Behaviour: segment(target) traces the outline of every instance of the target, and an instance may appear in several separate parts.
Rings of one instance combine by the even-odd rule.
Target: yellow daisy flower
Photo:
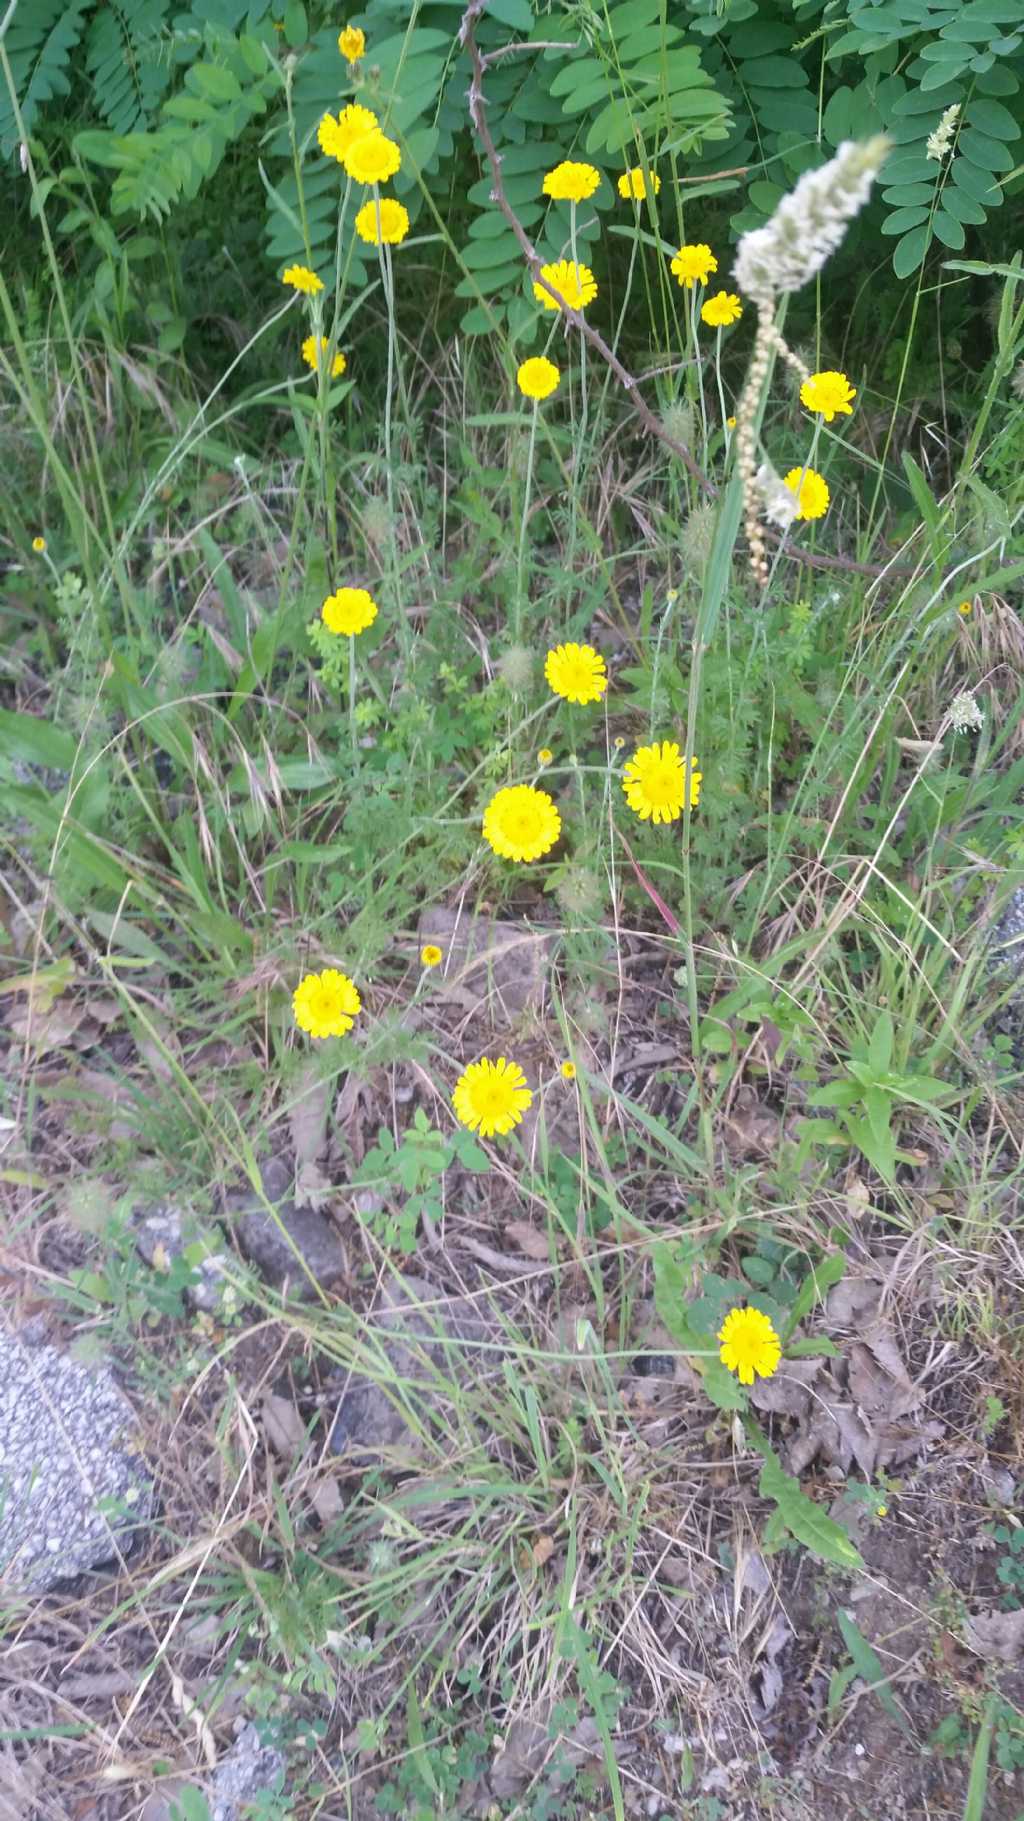
[[[644,200],[646,196],[646,183],[644,170],[640,167],[632,167],[618,178],[618,193],[622,199]],[[657,197],[661,187],[661,179],[657,173],[651,171],[650,175],[653,194]]]
[[[508,1134],[521,1120],[533,1097],[520,1066],[501,1055],[496,1062],[487,1058],[469,1065],[458,1080],[451,1098],[458,1119],[473,1132],[478,1131],[483,1138]]]
[[[408,233],[410,222],[408,213],[404,205],[389,197],[366,202],[356,214],[354,224],[359,237],[369,244],[400,244]]]
[[[564,305],[575,310],[582,310],[597,296],[598,288],[592,272],[588,266],[562,260],[541,266],[541,275],[553,288]],[[535,297],[547,310],[558,310],[558,303],[535,281],[533,288]]]
[[[315,1039],[345,1035],[352,1027],[354,1019],[361,1009],[360,995],[351,979],[336,969],[328,969],[318,973],[310,973],[301,980],[293,995],[293,1008],[295,1020],[299,1027]]]
[[[317,136],[320,148],[326,155],[332,156],[342,163],[350,148],[359,137],[380,130],[378,118],[369,108],[356,104],[351,104],[341,109],[337,118],[328,112],[324,115],[319,124]]]
[[[756,1376],[767,1378],[775,1373],[781,1357],[781,1344],[770,1319],[755,1308],[737,1308],[730,1310],[717,1337],[720,1342],[719,1357],[728,1370],[736,1373],[741,1384],[752,1385]]]
[[[555,845],[561,833],[561,818],[550,794],[531,786],[519,785],[500,789],[487,805],[483,820],[483,836],[498,856],[518,862],[530,862],[541,857]]]
[[[691,290],[695,282],[706,284],[709,276],[718,270],[718,262],[707,243],[684,244],[671,261],[671,271],[681,286]]]
[[[365,34],[361,28],[347,26],[339,33],[338,48],[342,56],[350,63],[354,63],[361,59],[365,52]]]
[[[366,185],[383,183],[396,174],[401,165],[400,147],[378,130],[360,135],[349,145],[342,159],[345,170],[354,181]]]
[[[973,601],[965,600],[958,605],[957,611],[962,617],[967,618],[972,614],[974,605]],[[34,549],[41,546],[45,549],[45,545],[42,540],[34,540],[33,545]]]
[[[550,764],[553,758],[553,753],[551,749],[544,747],[537,752],[537,760],[540,765],[545,765]]]
[[[728,326],[739,320],[742,314],[742,308],[738,295],[721,290],[704,302],[700,313],[701,319],[706,325],[717,327]]]
[[[570,1059],[561,1064],[560,1072],[563,1079],[569,1082],[573,1081],[576,1077],[576,1066]]]
[[[568,643],[549,650],[545,663],[544,676],[552,691],[570,702],[582,705],[600,700],[606,689],[608,681],[604,659],[592,646]]]
[[[32,539],[32,548],[35,553],[40,554],[44,553],[47,547],[45,538],[38,535]]]
[[[440,965],[443,959],[443,953],[440,947],[434,944],[426,944],[421,948],[420,955],[421,964],[425,968],[430,969]]]
[[[521,363],[517,371],[517,383],[521,392],[528,398],[539,401],[551,395],[560,383],[560,369],[544,356],[530,358]]]
[[[584,201],[595,193],[601,182],[599,171],[590,164],[564,161],[544,175],[543,193],[556,200],[567,200],[577,203]]]
[[[310,368],[316,371],[319,364],[315,337],[311,335],[303,341],[301,349],[302,358]],[[331,377],[336,378],[344,374],[347,364],[346,356],[339,351],[334,355],[331,367]],[[319,362],[321,361],[328,347],[328,337],[320,336]]]
[[[725,420],[726,427],[731,430],[736,428],[736,417],[733,415],[728,415]]]
[[[282,283],[290,285],[298,292],[309,295],[315,295],[324,290],[323,281],[307,267],[300,265],[295,265],[286,269],[282,275]]]
[[[378,615],[377,605],[367,590],[361,588],[343,587],[331,595],[324,601],[321,612],[323,620],[329,631],[342,635],[355,636],[370,626]]]
[[[822,416],[829,424],[837,414],[852,414],[852,401],[856,395],[856,389],[851,387],[845,374],[832,370],[827,370],[810,375],[802,384],[800,390],[800,399],[807,409]]]
[[[702,774],[696,769],[697,761],[694,757],[685,766],[677,743],[666,741],[638,748],[623,769],[623,787],[629,807],[644,820],[651,820],[655,825],[677,820],[683,811],[686,772],[690,779],[690,807],[695,808],[699,802]]]
[[[822,517],[828,508],[830,500],[829,488],[823,477],[815,470],[808,468],[793,468],[783,478],[783,483],[797,501],[796,518],[800,520],[814,520]]]

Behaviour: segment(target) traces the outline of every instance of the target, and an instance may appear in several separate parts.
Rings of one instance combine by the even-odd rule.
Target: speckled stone
[[[1018,977],[1024,974],[1024,885],[1010,896],[998,922],[993,926],[989,946],[991,966]]]
[[[231,1749],[214,1773],[209,1790],[209,1803],[212,1821],[240,1821],[241,1813],[238,1804],[247,1804],[264,1792],[280,1790],[286,1762],[281,1751],[273,1744],[263,1743],[256,1725],[250,1721],[241,1731]]]
[[[991,928],[988,943],[987,966],[994,983],[1003,989],[1012,988],[1006,1003],[986,1022],[988,1030],[1009,1039],[1009,1054],[1015,1068],[1024,1068],[1024,887],[1019,887],[1011,894],[998,920]]]
[[[136,1421],[133,1410],[106,1370],[92,1371],[51,1346],[28,1347],[11,1335],[0,1332],[0,1579],[9,1590],[38,1593],[87,1570],[116,1561],[112,1530],[123,1554],[130,1550],[135,1523],[127,1517],[101,1515],[100,1501],[115,1500],[127,1504],[140,1522],[150,1515],[154,1503],[151,1479],[131,1440]]]
[[[269,1159],[261,1168],[262,1197],[248,1187],[228,1191],[221,1199],[221,1220],[236,1238],[242,1252],[272,1286],[301,1300],[317,1296],[317,1285],[326,1290],[345,1274],[345,1256],[338,1234],[327,1219],[311,1207],[297,1205],[291,1196],[292,1174],[281,1159]],[[267,1201],[274,1209],[273,1215],[267,1210]]]

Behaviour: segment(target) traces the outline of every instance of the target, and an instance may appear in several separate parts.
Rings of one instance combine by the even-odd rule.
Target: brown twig
[[[483,78],[493,53],[484,58],[475,39],[476,23],[486,10],[487,0],[469,0],[460,23],[459,38],[468,55],[472,72],[468,95],[469,116],[490,167],[493,199],[516,237],[535,283],[553,299],[562,314],[607,365],[630,398],[633,409],[646,430],[682,461],[705,495],[717,499],[720,490],[699,465],[690,448],[673,438],[639,393],[638,384],[603,337],[586,320],[582,312],[571,308],[541,273],[542,260],[507,199],[501,175],[501,161],[487,123]],[[807,551],[785,543],[776,532],[765,531],[766,540],[782,546],[782,555],[812,568],[863,574],[876,578],[884,574],[903,576],[917,573],[910,565],[861,563],[850,558]]]

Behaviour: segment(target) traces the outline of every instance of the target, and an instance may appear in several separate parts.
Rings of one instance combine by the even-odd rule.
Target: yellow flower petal
[[[533,1097],[520,1066],[502,1056],[495,1061],[486,1058],[469,1065],[458,1080],[452,1096],[454,1110],[462,1123],[485,1138],[507,1134],[520,1122]]]

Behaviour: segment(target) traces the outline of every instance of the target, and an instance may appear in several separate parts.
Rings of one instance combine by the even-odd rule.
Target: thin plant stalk
[[[535,398],[533,402],[528,445],[525,482],[517,560],[516,587],[513,620],[515,642],[520,643],[526,574],[526,551],[539,407],[539,402]]]

